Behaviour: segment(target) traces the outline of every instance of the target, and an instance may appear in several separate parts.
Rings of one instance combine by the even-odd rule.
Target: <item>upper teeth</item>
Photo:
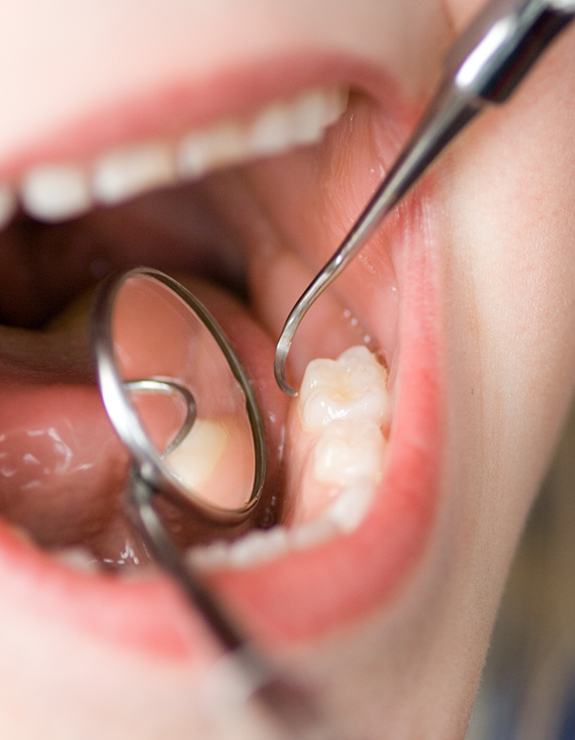
[[[320,140],[325,130],[345,111],[348,93],[340,88],[309,90],[287,101],[277,101],[252,115],[219,121],[203,129],[185,133],[176,140],[158,140],[120,147],[102,154],[90,163],[64,162],[43,163],[24,173],[15,187],[0,186],[0,227],[13,215],[17,192],[24,207],[30,215],[46,221],[55,221],[76,216],[86,211],[95,203],[112,204],[160,186],[172,184],[178,179],[185,180],[197,178],[220,167],[288,150],[296,145]]]

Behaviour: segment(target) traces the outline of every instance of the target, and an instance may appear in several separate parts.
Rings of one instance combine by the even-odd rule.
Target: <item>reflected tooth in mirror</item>
[[[233,371],[220,345],[202,318],[208,316],[206,309],[179,284],[161,273],[143,268],[127,273],[117,281],[109,283],[115,291],[109,321],[114,368],[122,394],[122,404],[118,407],[118,395],[103,397],[107,410],[117,430],[141,467],[152,465],[163,480],[159,488],[178,502],[202,507],[217,507],[226,513],[243,509],[261,486],[256,470],[256,459],[261,459],[262,449],[258,451],[250,422],[247,391]],[[100,372],[109,373],[109,366],[100,364]]]
[[[197,418],[192,428],[179,445],[170,453],[165,458],[175,476],[181,481],[184,486],[194,489],[204,486],[225,456],[231,431],[225,422]]]
[[[339,87],[338,88],[334,88],[328,100],[328,111],[326,115],[326,119],[327,125],[331,125],[344,113],[347,108],[349,97],[349,91],[347,88]]]
[[[17,203],[15,194],[13,188],[6,184],[2,184],[0,187],[0,229],[4,228],[9,222],[16,211]]]
[[[23,206],[31,216],[44,221],[56,221],[77,216],[88,210],[93,205],[86,173],[78,166],[62,164],[63,165],[49,165],[34,167],[25,174],[20,185],[20,193]]]
[[[175,183],[175,170],[173,153],[169,144],[161,142],[152,142],[113,151],[102,156],[94,163],[92,188],[97,201],[104,204],[114,204],[157,187],[169,185]]]

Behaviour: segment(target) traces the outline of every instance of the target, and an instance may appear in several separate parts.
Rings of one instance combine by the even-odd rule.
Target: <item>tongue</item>
[[[52,548],[86,545],[103,561],[120,564],[138,558],[138,549],[125,524],[121,506],[121,496],[127,477],[130,460],[108,421],[95,384],[81,366],[74,367],[70,359],[70,346],[85,329],[85,314],[73,310],[49,332],[41,333],[0,329],[0,340],[4,355],[0,360],[0,512],[12,523],[26,530],[41,545]],[[281,488],[279,451],[281,434],[286,411],[286,400],[276,388],[270,370],[273,365],[273,343],[234,298],[210,286],[195,283],[189,286],[209,307],[230,337],[252,381],[260,408],[264,410],[269,462],[269,473],[264,505],[258,513],[259,520],[248,523],[271,525],[279,514],[278,497]],[[215,427],[199,426],[191,451],[204,456],[225,440]],[[245,457],[238,446],[231,445],[226,464],[215,469],[218,475],[236,473]],[[203,539],[195,523],[179,520],[182,540]],[[130,331],[136,332],[142,328],[135,324]]]

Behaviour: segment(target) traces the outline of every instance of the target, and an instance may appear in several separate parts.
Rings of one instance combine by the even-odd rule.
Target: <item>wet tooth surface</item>
[[[342,354],[337,360],[319,359],[310,362],[305,372],[299,397],[302,420],[304,429],[309,432],[317,432],[334,421],[357,420],[361,422],[370,420],[382,425],[386,423],[389,411],[389,400],[386,386],[387,374],[383,367],[366,347],[359,346],[351,348]]]
[[[159,142],[145,144],[115,151],[104,155],[95,162],[93,176],[93,191],[97,200],[102,203],[111,204],[117,203],[129,197],[157,187],[168,185],[175,182],[175,177],[172,151],[167,143]]]
[[[92,201],[88,180],[86,174],[81,167],[70,165],[48,165],[34,168],[27,172],[21,183],[21,198],[24,207],[29,214],[41,220],[48,221],[56,221],[80,215],[91,207]]]
[[[385,439],[377,423],[369,421],[365,422],[350,421],[334,422],[325,429],[315,446],[313,475],[318,482],[342,487],[361,479],[370,480],[374,485],[381,479],[381,463],[384,452]]]

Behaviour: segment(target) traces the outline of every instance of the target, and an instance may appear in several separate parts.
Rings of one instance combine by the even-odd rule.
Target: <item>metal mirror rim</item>
[[[164,494],[177,504],[191,507],[199,517],[206,522],[230,525],[241,523],[253,512],[261,498],[266,472],[266,456],[263,421],[247,374],[219,324],[208,309],[184,286],[168,275],[153,268],[139,267],[109,277],[100,286],[96,296],[92,314],[92,343],[100,392],[106,411],[115,430],[132,455],[138,475],[157,493]],[[219,507],[205,500],[195,492],[185,488],[169,471],[169,467],[162,459],[144,428],[131,399],[131,394],[119,372],[113,337],[113,313],[119,291],[129,279],[140,277],[155,280],[169,289],[189,307],[213,337],[223,354],[232,373],[240,385],[246,401],[246,409],[253,438],[255,465],[253,486],[249,497],[245,504],[235,508]]]

